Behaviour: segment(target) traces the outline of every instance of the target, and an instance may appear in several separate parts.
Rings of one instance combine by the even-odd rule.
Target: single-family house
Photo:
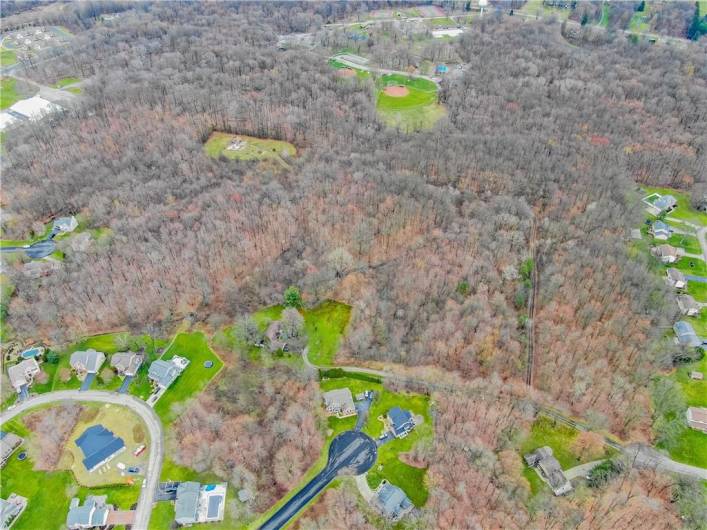
[[[27,388],[32,384],[34,377],[41,370],[35,358],[31,358],[23,360],[19,363],[8,368],[8,374],[12,387],[19,393],[21,393],[23,388]]]
[[[200,485],[198,482],[189,481],[179,483],[176,494],[175,505],[175,520],[178,525],[187,525],[196,523],[198,519],[198,512]]]
[[[671,234],[671,230],[669,226],[662,221],[658,220],[653,222],[651,226],[650,231],[654,238],[660,240],[668,240]]]
[[[287,342],[281,338],[281,321],[272,321],[268,326],[265,334],[268,340],[269,348],[270,351],[273,352],[280,350],[287,352]]]
[[[84,455],[83,464],[87,471],[91,472],[100,467],[108,462],[120,453],[125,450],[125,445],[122,438],[115,436],[113,432],[105,428],[103,425],[97,424],[88,428],[76,439],[75,443],[81,450]]]
[[[699,313],[701,308],[700,304],[697,303],[692,296],[686,294],[682,294],[677,296],[677,303],[680,310],[683,315],[692,316],[697,316]]]
[[[22,445],[23,439],[15,434],[7,432],[0,431],[0,468],[4,467],[6,463],[15,450]]]
[[[545,446],[523,456],[528,466],[535,468],[539,475],[551,488],[556,496],[564,495],[573,489],[570,482],[564,474],[550,447]]]
[[[175,356],[169,360],[158,359],[151,364],[148,371],[148,377],[159,389],[165,389],[169,387],[183,371],[189,363],[188,359],[179,356]]]
[[[687,423],[690,428],[698,430],[702,432],[707,433],[707,408],[701,407],[689,407],[687,410]]]
[[[679,345],[689,347],[697,347],[702,345],[702,341],[696,334],[691,324],[686,321],[682,320],[675,323],[673,327],[676,337],[676,341]]]
[[[178,483],[175,502],[175,521],[180,525],[189,525],[197,523],[204,523],[222,521],[224,517],[227,483],[202,485],[197,482],[190,481]]]
[[[110,362],[111,367],[113,367],[120,376],[135,376],[143,361],[143,357],[142,354],[129,351],[127,352],[119,352],[112,355]]]
[[[105,527],[107,523],[109,512],[113,510],[113,506],[106,504],[107,496],[104,495],[100,496],[87,496],[84,505],[80,507],[80,501],[76,497],[71,500],[68,515],[67,513],[66,526],[70,529],[84,529],[86,528]]]
[[[70,361],[70,365],[76,372],[79,379],[83,379],[88,374],[93,374],[99,371],[106,358],[104,353],[89,348],[88,350],[76,351],[71,354]]]
[[[374,502],[386,518],[392,521],[397,521],[411,511],[414,507],[412,503],[405,493],[398,487],[384,481],[378,489],[374,498]]]
[[[7,500],[0,498],[0,529],[5,530],[10,528],[14,522],[24,510],[27,505],[27,499],[14,493],[11,493]]]
[[[335,415],[340,418],[351,416],[356,414],[356,410],[350,388],[344,387],[346,388],[334,389],[323,394],[324,403],[327,411],[330,415]]]
[[[684,274],[679,270],[674,268],[670,268],[666,270],[667,281],[668,285],[677,289],[684,289],[687,285],[687,281]]]
[[[654,202],[653,205],[662,212],[668,212],[672,210],[677,206],[677,202],[675,198],[671,195],[663,195]]]
[[[386,422],[390,430],[396,438],[404,438],[414,429],[415,424],[411,413],[398,407],[393,407],[387,412]]]
[[[62,217],[58,218],[53,221],[53,233],[64,232],[71,232],[77,228],[78,224],[77,219],[73,216],[66,217]]]
[[[663,263],[673,263],[684,255],[684,250],[667,244],[662,244],[651,249],[651,253]]]

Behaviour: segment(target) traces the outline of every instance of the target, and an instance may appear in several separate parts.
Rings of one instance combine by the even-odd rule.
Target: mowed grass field
[[[17,61],[17,56],[15,51],[6,49],[2,49],[0,52],[0,66],[9,66],[15,64]]]
[[[437,86],[432,82],[426,79],[414,78],[398,74],[388,74],[380,77],[377,82],[378,93],[377,100],[377,109],[384,122],[389,126],[396,127],[408,132],[432,127],[436,122],[446,114],[446,110],[437,102]],[[392,86],[405,86],[409,91],[407,95],[400,97],[394,97],[385,93],[385,89]]]
[[[234,160],[248,161],[257,160],[273,160],[286,165],[286,163],[283,159],[283,155],[289,157],[294,157],[298,154],[295,146],[290,143],[278,140],[258,138],[250,136],[232,134],[221,132],[213,132],[205,144],[204,149],[207,155],[213,158],[218,158],[222,155],[229,159]],[[238,150],[227,150],[227,148],[234,140],[239,140],[245,144]]]
[[[0,110],[8,108],[21,99],[21,97],[16,90],[16,80],[9,77],[4,77],[0,79]]]
[[[220,370],[224,362],[212,351],[203,332],[198,332],[178,334],[162,357],[163,360],[168,360],[176,356],[184,357],[190,360],[190,363],[184,371],[167,390],[154,407],[156,412],[165,424],[174,420],[178,414],[173,410],[172,406],[177,403],[184,403],[199,393]],[[208,368],[203,365],[207,361],[211,361],[213,366]]]

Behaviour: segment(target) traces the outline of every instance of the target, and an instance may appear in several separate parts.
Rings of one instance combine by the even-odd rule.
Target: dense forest
[[[489,15],[456,41],[433,44],[440,57],[456,57],[467,66],[461,75],[442,81],[441,100],[448,114],[434,129],[408,134],[387,127],[377,118],[372,84],[336,78],[320,50],[278,50],[277,34],[312,30],[320,44],[334,48],[347,44],[345,34],[321,30],[322,24],[368,6],[348,3],[159,3],[134,5],[108,24],[99,23],[99,12],[61,13],[83,27],[65,54],[27,69],[26,76],[48,84],[71,74],[87,79],[80,105],[55,120],[16,130],[3,143],[3,237],[20,238],[51,216],[82,213],[93,228],[110,228],[110,236],[84,253],[68,253],[61,269],[38,281],[22,277],[20,262],[6,264],[16,289],[9,305],[8,323],[18,338],[64,343],[84,335],[124,327],[137,330],[154,321],[168,334],[186,315],[216,329],[280,298],[285,286],[298,285],[309,305],[331,297],[354,306],[341,360],[442,368],[478,386],[489,401],[438,395],[437,444],[429,449],[432,500],[421,516],[425,528],[526,528],[530,517],[519,489],[519,470],[493,453],[503,449],[502,435],[514,423],[530,420],[519,403],[523,394],[498,390],[523,380],[527,359],[528,264],[538,268],[536,398],[567,408],[626,438],[650,439],[651,415],[647,386],[652,374],[670,365],[672,346],[662,343],[663,330],[675,311],[665,288],[641,260],[627,255],[626,232],[643,221],[636,199],[638,183],[704,190],[707,177],[707,54],[704,42],[685,47],[637,45],[614,33],[597,40],[589,32],[566,38],[559,25]],[[255,407],[280,411],[284,436],[243,457],[273,461],[260,478],[245,460],[235,470],[217,440],[223,433],[262,432],[263,422],[239,419],[242,411],[221,386],[205,396],[180,421],[180,459],[219,470],[237,483],[266,487],[261,508],[274,500],[307,465],[303,449],[322,446],[312,415],[297,404],[312,400],[311,382],[275,372],[272,384],[297,398],[288,404],[270,392]],[[654,507],[668,500],[660,476],[633,470],[586,506],[564,501],[537,507],[536,528],[557,528],[561,521],[574,520],[577,528],[669,528],[678,524],[671,512]],[[292,141],[300,154],[284,168],[270,162],[236,163],[206,156],[202,145],[213,129]],[[306,528],[327,528],[331,516],[363,528],[354,499],[332,490],[300,525]],[[391,26],[367,45],[371,55],[398,67],[412,44],[403,30]],[[198,438],[189,439],[188,431],[211,433],[209,454],[195,454]],[[459,490],[460,476],[479,484],[472,492]],[[207,411],[215,405],[222,414],[216,426]],[[230,372],[223,377],[235,383],[248,376]],[[294,471],[282,463],[294,459],[303,465]],[[295,426],[307,435],[292,441]]]

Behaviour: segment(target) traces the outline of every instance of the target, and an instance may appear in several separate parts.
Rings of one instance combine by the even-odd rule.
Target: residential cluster
[[[675,290],[677,305],[681,314],[686,317],[674,323],[673,328],[676,343],[686,349],[703,348],[707,341],[698,335],[688,317],[698,317],[701,311],[707,304],[698,302],[688,292],[690,282],[707,283],[707,278],[696,274],[689,274],[675,267],[668,267],[665,278],[667,285]],[[677,223],[681,221],[667,217],[678,207],[678,200],[670,194],[664,195],[653,193],[642,199],[648,213],[657,217],[650,225],[648,232],[656,242],[665,242],[676,236],[694,237],[698,227],[689,223],[682,222],[683,229],[673,226],[666,221]],[[687,258],[691,265],[699,263],[704,266],[704,255],[690,254],[683,248],[661,243],[651,248],[651,254],[665,265],[670,265]],[[707,407],[688,407],[686,414],[687,425],[691,428],[707,433]],[[704,380],[703,372],[693,370],[689,374],[690,379]],[[640,230],[637,237],[640,238]]]
[[[372,391],[363,391],[354,397],[348,386],[324,392],[322,396],[327,415],[343,418],[359,415],[357,429],[361,427],[367,416],[370,406],[376,394]],[[414,505],[402,489],[384,479],[370,496],[363,496],[388,519],[394,522],[399,520],[414,509]],[[389,409],[385,415],[378,418],[384,425],[383,432],[377,441],[378,447],[397,438],[405,438],[422,422],[422,418],[414,416],[411,412],[396,406]]]

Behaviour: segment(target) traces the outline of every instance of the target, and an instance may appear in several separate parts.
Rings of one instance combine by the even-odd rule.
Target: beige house
[[[78,378],[83,379],[88,374],[97,373],[105,360],[105,353],[91,349],[83,351],[77,351],[72,353],[70,359],[71,368],[76,371]]]
[[[697,303],[692,296],[686,294],[682,294],[677,297],[677,303],[680,310],[683,315],[692,316],[697,316],[699,313],[701,308],[700,304]]]
[[[135,376],[143,361],[143,356],[138,353],[127,351],[129,352],[119,352],[112,355],[110,363],[111,367],[113,367],[120,376]]]
[[[651,253],[663,263],[673,263],[675,262],[684,255],[684,250],[680,248],[677,248],[667,244],[663,244],[655,247],[651,249]]]
[[[687,411],[687,422],[689,427],[693,429],[698,430],[702,432],[707,433],[707,408],[699,407],[689,407]]]
[[[22,387],[31,385],[34,377],[40,370],[38,363],[34,358],[28,359],[8,368],[8,374],[11,384],[18,393],[21,391]]]
[[[669,268],[666,273],[668,285],[677,289],[684,289],[687,285],[687,281],[684,275],[680,270],[673,268]]]
[[[324,403],[327,411],[330,415],[335,415],[340,418],[351,416],[356,414],[356,411],[351,390],[348,388],[341,388],[332,390],[323,394]]]

